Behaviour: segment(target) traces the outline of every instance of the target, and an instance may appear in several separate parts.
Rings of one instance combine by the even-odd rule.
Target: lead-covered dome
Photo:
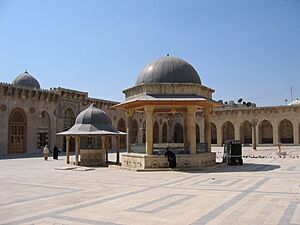
[[[23,87],[36,89],[40,89],[40,85],[38,81],[31,75],[26,71],[25,72],[17,76],[12,82],[12,84],[18,86]]]
[[[136,82],[136,85],[143,84],[143,83],[147,84],[152,83],[192,83],[201,84],[200,78],[197,72],[193,67],[193,66],[184,60],[179,58],[167,55],[156,60],[150,63],[146,66],[144,68],[140,74]]]
[[[77,116],[75,124],[82,124],[101,125],[112,125],[110,117],[103,111],[99,109],[93,104],[91,104],[88,108],[83,111]]]

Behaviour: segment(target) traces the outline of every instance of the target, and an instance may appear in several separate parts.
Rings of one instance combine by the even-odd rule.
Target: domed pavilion
[[[176,153],[178,168],[187,167],[201,167],[215,164],[215,154],[211,152],[211,109],[222,105],[211,98],[214,90],[203,85],[197,72],[192,65],[182,59],[167,55],[156,60],[146,65],[138,77],[134,87],[122,91],[125,95],[125,101],[117,105],[113,106],[113,108],[126,110],[127,120],[127,153],[123,155],[123,159],[122,166],[130,168],[139,169],[159,168],[168,167],[168,163],[163,154],[163,149],[168,147]],[[157,146],[153,146],[153,118],[154,114],[166,114],[171,117],[175,114],[181,114],[184,119],[184,140],[181,146],[177,143],[164,143]],[[146,144],[138,151],[132,147],[130,134],[132,133],[132,119],[135,112],[143,112],[146,119],[145,134]],[[202,151],[196,147],[196,124],[195,119],[197,111],[204,113],[205,129],[205,150]]]
[[[70,162],[70,157],[69,153],[70,145],[70,138],[75,136],[75,165],[79,165],[79,153],[80,155],[80,165],[85,166],[105,166],[108,159],[107,144],[108,138],[113,136],[117,138],[117,152],[116,163],[119,164],[119,135],[126,135],[126,133],[121,132],[115,129],[112,125],[110,117],[103,111],[99,109],[92,103],[88,108],[82,111],[77,117],[75,123],[69,130],[64,132],[58,133],[58,135],[62,135],[66,136],[66,163],[69,164]]]

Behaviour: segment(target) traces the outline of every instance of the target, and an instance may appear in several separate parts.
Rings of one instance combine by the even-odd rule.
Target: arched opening
[[[196,126],[196,143],[199,144],[200,142],[200,129],[197,123]]]
[[[228,121],[224,123],[222,127],[223,141],[224,144],[227,140],[231,140],[235,139],[234,133],[235,133],[233,124],[230,122]]]
[[[168,124],[164,123],[162,129],[162,141],[163,143],[167,143],[168,142],[167,137],[167,125]]]
[[[142,140],[145,145],[146,142],[146,124],[144,120],[143,125],[143,133]]]
[[[157,121],[155,121],[153,125],[153,143],[159,143],[159,125]]]
[[[64,122],[63,120],[64,127],[64,131],[66,131],[70,129],[75,123],[76,117],[74,111],[70,108],[66,108],[64,112]],[[71,137],[69,143],[69,150],[71,151],[75,151],[75,138],[73,137]],[[64,136],[64,144],[63,149],[66,150],[66,139]]]
[[[213,123],[211,123],[211,144],[217,144],[217,132],[216,125]]]
[[[124,119],[122,118],[120,118],[118,122],[117,128],[119,131],[126,132],[126,124]],[[120,147],[121,149],[125,149],[127,145],[126,140],[126,135],[121,135],[120,138]]]
[[[42,148],[46,145],[48,145],[50,148],[50,140],[51,128],[50,117],[48,113],[44,111],[39,115],[37,131],[37,148]]]
[[[241,137],[241,142],[244,144],[251,144],[252,142],[252,124],[248,121],[244,121],[241,125],[240,129]]]
[[[11,113],[9,117],[9,136],[8,149],[8,153],[25,153],[26,151],[26,117],[24,111],[20,109],[16,109],[11,112]]]
[[[183,128],[181,124],[177,123],[176,122],[174,129],[174,143],[183,143]]]
[[[136,120],[134,119],[133,118],[132,125],[132,136],[131,134],[132,139],[131,143],[138,143],[137,137],[138,135],[138,131],[139,127],[138,129],[138,124]]]
[[[260,123],[259,128],[259,143],[262,144],[269,144],[273,143],[273,129],[272,125],[269,121],[265,120],[264,120]]]
[[[292,123],[289,120],[285,119],[281,121],[279,125],[279,139],[281,143],[292,143],[294,142],[293,137],[293,127]]]

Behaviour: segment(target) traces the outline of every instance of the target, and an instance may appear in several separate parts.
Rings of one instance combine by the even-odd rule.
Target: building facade
[[[41,151],[41,148],[47,144],[52,148],[55,144],[62,148],[66,147],[64,137],[56,137],[56,133],[68,130],[75,122],[75,117],[92,103],[98,108],[104,111],[110,116],[113,126],[119,130],[126,132],[126,116],[124,111],[111,109],[112,106],[120,102],[98,99],[89,97],[87,92],[85,92],[63,88],[52,88],[48,90],[41,89],[39,82],[31,75],[26,71],[20,75],[11,83],[0,83],[0,154],[23,153],[36,153]],[[299,145],[300,115],[300,105],[295,100],[295,104],[286,106],[264,107],[220,107],[212,111],[211,136],[212,146],[220,146],[228,139],[240,139],[244,145],[252,145],[254,140],[258,146],[273,145],[280,143],[294,145]],[[153,143],[182,143],[184,138],[184,121],[183,116],[179,113],[168,115],[158,113],[154,115],[153,124]],[[132,123],[131,143],[141,143],[145,142],[145,136],[142,132],[145,127],[145,119],[143,113],[135,113]],[[203,113],[199,112],[196,115],[196,138],[197,144],[204,143],[204,118]],[[122,137],[120,141],[120,148],[126,148],[126,137]],[[110,143],[110,148],[114,148],[117,144],[112,140]],[[71,150],[74,149],[74,141],[71,140]]]

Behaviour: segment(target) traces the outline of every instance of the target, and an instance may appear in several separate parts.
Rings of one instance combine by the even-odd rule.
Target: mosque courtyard
[[[98,168],[88,171],[83,169],[63,170],[56,170],[65,166],[65,158],[61,157],[57,160],[44,161],[42,157],[30,158],[8,159],[0,160],[1,195],[0,200],[0,224],[70,224],[74,225],[87,224],[133,224],[137,225],[148,224],[256,224],[300,224],[300,154],[299,147],[282,147],[287,153],[286,158],[277,156],[275,147],[260,147],[256,152],[245,146],[244,151],[244,166],[230,166],[219,164],[215,167],[200,171],[178,171],[136,172],[112,168]],[[213,148],[218,155],[222,148]],[[110,154],[112,160],[115,154]]]

